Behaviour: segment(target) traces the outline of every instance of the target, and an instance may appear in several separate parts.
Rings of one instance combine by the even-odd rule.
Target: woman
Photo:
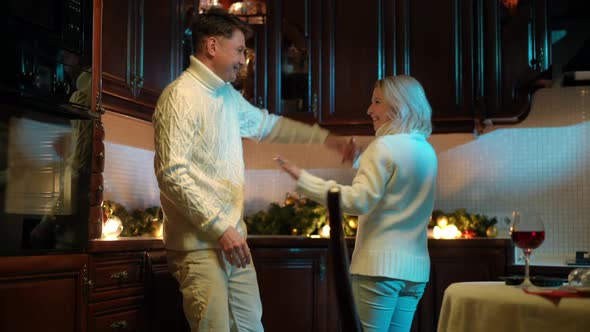
[[[416,308],[429,279],[430,263],[427,245],[427,227],[434,203],[435,181],[437,173],[437,160],[433,148],[425,139],[431,132],[431,109],[421,85],[413,77],[400,75],[381,79],[375,85],[367,113],[372,119],[376,137],[361,155],[359,167],[351,186],[339,185],[333,181],[326,181],[298,168],[279,156],[276,159],[281,167],[297,181],[296,190],[307,197],[326,205],[327,190],[337,184],[341,189],[341,204],[343,212],[359,216],[359,220],[355,247],[350,268],[353,292],[363,327],[365,331],[409,331]]]

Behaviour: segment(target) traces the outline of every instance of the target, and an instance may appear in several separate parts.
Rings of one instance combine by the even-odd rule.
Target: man
[[[322,143],[343,153],[345,159],[352,159],[356,151],[352,140],[331,135],[317,126],[310,126],[270,114],[249,104],[229,83],[235,80],[241,66],[245,65],[245,39],[251,32],[249,26],[233,15],[217,8],[198,16],[192,28],[195,51],[188,69],[164,90],[158,101],[153,118],[155,133],[155,170],[161,193],[161,203],[165,214],[164,237],[170,270],[179,283],[183,298],[184,311],[193,331],[262,331],[261,317],[262,311],[256,276],[246,238],[247,232],[242,218],[244,199],[244,164],[241,137],[280,143]]]

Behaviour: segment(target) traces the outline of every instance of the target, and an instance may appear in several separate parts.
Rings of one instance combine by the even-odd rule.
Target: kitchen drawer
[[[123,299],[103,302],[89,305],[88,322],[88,332],[125,331],[145,331],[144,321],[145,315],[143,304],[144,300],[142,295],[137,297],[127,298]]]
[[[92,302],[102,301],[110,299],[142,294],[144,291],[144,280],[145,252],[141,251],[139,252],[111,253],[107,254],[94,254],[90,256],[90,278],[92,285],[89,300]]]

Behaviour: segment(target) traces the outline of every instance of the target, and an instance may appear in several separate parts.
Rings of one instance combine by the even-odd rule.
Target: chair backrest
[[[338,310],[342,325],[342,331],[349,332],[347,331],[356,332],[362,331],[362,328],[353,297],[349,267],[349,259],[347,247],[344,237],[344,233],[342,224],[343,218],[340,203],[340,188],[335,186],[330,189],[327,196],[330,230],[329,253],[329,258],[332,263],[332,269],[333,275],[331,276],[334,283],[338,306]]]

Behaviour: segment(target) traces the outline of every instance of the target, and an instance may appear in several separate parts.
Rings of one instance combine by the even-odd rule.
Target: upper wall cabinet
[[[543,86],[542,78],[552,78],[548,70],[550,63],[550,53],[547,20],[547,0],[521,0],[512,6],[502,1],[483,1],[482,15],[483,37],[480,36],[483,52],[480,59],[483,64],[483,81],[479,91],[477,109],[482,117],[493,123],[513,123],[523,119],[529,113],[531,96],[535,89]]]
[[[383,18],[389,2],[371,1],[362,5],[350,5],[350,1],[320,0],[271,0],[267,2],[268,8],[268,42],[267,65],[268,88],[264,91],[268,109],[278,114],[306,122],[316,122],[323,126],[341,133],[372,134],[370,120],[366,113],[371,97],[373,84],[384,72],[386,60],[385,47],[383,46],[384,22]]]
[[[319,24],[321,5],[322,1],[302,0],[272,0],[267,2],[268,14],[267,30],[268,28],[267,72],[268,86],[262,93],[269,110],[275,113],[302,121],[309,122],[315,122],[317,117],[320,88],[320,34],[321,28]]]
[[[180,0],[103,0],[103,50],[102,54],[103,102],[105,109],[144,119],[150,120],[158,97],[162,90],[179,74],[181,66],[181,13]]]
[[[433,110],[433,129],[435,133],[483,131],[486,118],[496,121],[516,122],[528,114],[531,94],[541,84],[536,84],[549,65],[547,34],[547,0],[502,1],[498,0],[448,0],[440,1],[418,0],[403,0],[397,2],[392,14],[386,12],[396,23],[392,39],[385,34],[384,45],[392,44],[394,48],[394,74],[410,74],[422,83]]]
[[[405,0],[397,2],[393,16],[396,23],[396,30],[394,35],[390,37],[395,49],[395,66],[393,74],[404,74],[413,76],[422,84],[433,111],[433,131],[440,132],[472,131],[474,127],[474,96],[478,73],[476,69],[474,35],[476,34],[474,2],[470,0],[447,0],[441,1],[419,0]]]
[[[341,132],[372,134],[373,132],[370,118],[366,113],[371,100],[374,83],[384,75],[386,70],[391,70],[393,58],[391,51],[394,47],[392,39],[388,39],[391,35],[394,20],[387,18],[392,16],[394,12],[390,1],[354,1],[324,0],[323,12],[320,18],[322,29],[321,87],[320,99],[321,111],[319,115],[319,124]]]
[[[547,45],[546,0],[520,1],[515,8],[507,8],[503,1],[431,0],[366,1],[361,4],[351,0],[269,0],[268,7],[267,89],[260,91],[270,110],[281,115],[319,124],[340,133],[373,134],[366,110],[370,102],[374,82],[387,75],[405,74],[413,76],[422,83],[433,110],[433,127],[435,133],[482,131],[485,118],[510,118],[514,122],[528,110],[533,83],[549,65]]]

